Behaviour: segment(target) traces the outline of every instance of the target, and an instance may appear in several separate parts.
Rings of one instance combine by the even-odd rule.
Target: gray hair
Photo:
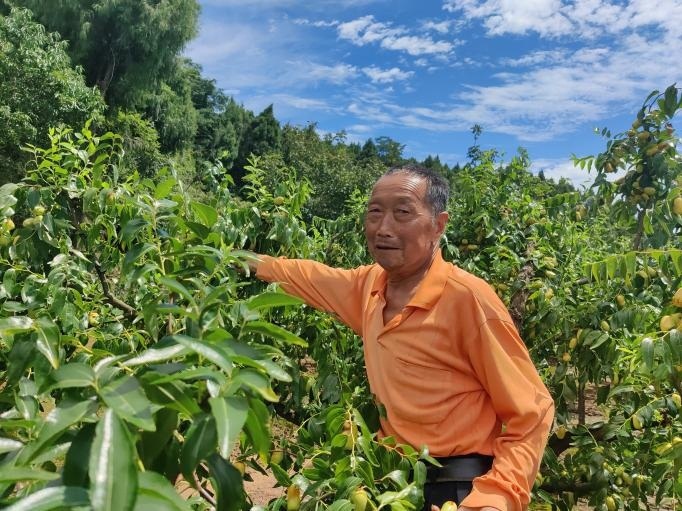
[[[435,216],[442,212],[446,211],[449,198],[449,184],[443,176],[432,169],[427,168],[412,164],[395,166],[391,168],[382,175],[386,176],[394,174],[403,173],[421,178],[426,181],[426,192],[425,199]]]

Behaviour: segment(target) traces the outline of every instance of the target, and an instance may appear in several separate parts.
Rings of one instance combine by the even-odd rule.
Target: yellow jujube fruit
[[[560,425],[555,432],[555,434],[557,437],[557,438],[561,440],[564,439],[567,432],[566,428],[564,425]]]
[[[616,302],[618,306],[622,308],[625,304],[625,298],[622,294],[618,294],[616,297]]]
[[[643,426],[642,420],[637,415],[633,415],[631,421],[632,419],[632,425],[635,430],[641,430]]]
[[[99,325],[100,321],[99,320],[100,316],[98,312],[94,311],[90,311],[88,314],[87,318],[89,326],[90,326],[94,327]]]
[[[645,187],[643,190],[643,192],[650,196],[654,196],[656,193],[656,189],[653,187],[652,187],[648,186],[650,187]]]
[[[672,299],[672,304],[678,308],[682,308],[682,288],[679,288],[675,293]]]
[[[569,348],[574,350],[578,343],[578,339],[576,337],[572,337],[569,342]]]
[[[456,511],[457,509],[457,505],[455,502],[451,501],[446,501],[441,507],[441,511]]]
[[[671,398],[674,403],[678,409],[682,407],[682,397],[677,393],[673,393],[671,396]]]
[[[671,330],[676,327],[678,322],[680,321],[680,317],[682,317],[682,313],[675,313],[677,314],[667,315],[663,316],[660,321],[660,331],[666,332]]]
[[[368,503],[368,496],[366,492],[363,488],[358,488],[353,491],[350,497],[350,501],[354,506],[354,511],[365,511]]]
[[[564,362],[568,362],[571,360],[571,356],[570,353],[566,352],[562,355],[562,359]]]
[[[610,330],[610,326],[609,324],[606,320],[602,320],[600,323],[600,327],[603,331],[607,332]]]
[[[283,205],[285,201],[284,197],[278,196],[273,199],[273,203],[278,206],[282,206]]]
[[[282,462],[284,455],[283,451],[280,449],[275,449],[271,451],[270,456],[270,464],[273,464],[278,465]]]
[[[287,488],[286,500],[287,504],[287,511],[296,511],[300,508],[301,500],[301,493],[300,489],[297,485],[293,484]]]
[[[673,201],[672,206],[672,210],[674,214],[678,215],[682,215],[682,197],[677,196]]]
[[[608,511],[616,511],[617,507],[615,500],[612,496],[607,496],[605,500],[605,503]]]
[[[236,461],[231,464],[238,470],[242,477],[245,475],[246,467],[245,463],[240,461]]]
[[[5,218],[2,223],[2,229],[8,232],[12,231],[15,227],[15,225],[12,219],[10,218]]]

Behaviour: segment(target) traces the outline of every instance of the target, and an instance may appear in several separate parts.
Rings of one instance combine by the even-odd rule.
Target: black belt
[[[493,461],[493,457],[479,454],[470,454],[468,455],[456,456],[440,458],[436,458],[442,467],[432,466],[427,466],[427,483],[446,482],[457,482],[472,481],[473,479],[486,473],[491,469]]]

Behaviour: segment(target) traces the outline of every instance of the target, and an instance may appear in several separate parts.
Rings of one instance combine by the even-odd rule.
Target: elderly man
[[[484,281],[441,259],[439,243],[447,222],[448,184],[441,176],[427,169],[409,166],[391,169],[375,183],[366,209],[365,228],[368,248],[376,264],[349,270],[331,268],[317,262],[260,256],[251,264],[259,279],[281,283],[283,289],[315,307],[334,314],[362,337],[370,389],[386,412],[381,421],[381,435],[392,435],[400,442],[419,448],[425,445],[444,466],[430,472],[425,487],[425,511],[435,509],[450,499],[461,505],[460,510],[522,510],[528,505],[530,492],[553,419],[553,401],[539,377],[503,303]]]

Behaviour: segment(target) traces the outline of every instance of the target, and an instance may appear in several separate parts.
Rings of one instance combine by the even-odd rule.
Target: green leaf
[[[654,355],[655,347],[654,342],[651,338],[647,337],[641,341],[641,346],[642,358],[646,366],[650,369],[653,367],[654,361]]]
[[[168,381],[160,383],[145,384],[145,389],[148,396],[154,403],[162,405],[177,411],[186,417],[191,418],[201,413],[201,409],[193,397],[193,388],[180,381]],[[156,373],[147,373],[144,377],[143,381],[147,382],[146,377],[151,376]]]
[[[59,328],[51,319],[44,317],[40,317],[35,322],[35,329],[37,333],[37,337],[36,347],[47,359],[53,368],[57,369],[60,363],[58,354],[59,350],[60,334]]]
[[[82,420],[96,408],[96,404],[91,400],[66,403],[62,402],[47,415],[38,433],[36,440],[26,445],[19,454],[17,458],[17,465],[27,464],[38,455],[46,448],[51,447],[53,443],[66,429]]]
[[[0,438],[0,454],[3,454],[21,449],[24,445],[24,444],[16,440],[11,439],[7,438]]]
[[[128,273],[136,262],[147,253],[156,249],[156,246],[150,243],[145,243],[136,245],[130,250],[126,253],[122,267],[122,273]]]
[[[252,298],[246,303],[249,309],[254,310],[258,310],[266,308],[270,308],[280,306],[284,306],[299,305],[304,303],[301,299],[282,293],[270,292],[266,292]]]
[[[163,199],[167,197],[177,183],[175,178],[170,177],[163,181],[157,184],[154,193],[154,198],[159,199]]]
[[[351,511],[354,509],[354,505],[350,501],[346,499],[341,499],[333,502],[327,509],[327,511]]]
[[[137,500],[135,502],[134,511],[191,511],[192,507],[188,503],[180,497],[174,488],[166,478],[156,472],[146,471],[139,474],[139,484]]]
[[[283,328],[265,321],[250,321],[244,325],[243,331],[258,333],[272,338],[278,340],[284,341],[286,343],[306,347],[308,346],[307,342],[294,334]]]
[[[27,481],[49,481],[60,478],[58,473],[50,472],[36,468],[6,466],[8,467],[0,467],[0,483]]]
[[[200,223],[210,228],[216,223],[218,218],[218,214],[216,210],[212,207],[202,203],[195,201],[191,201],[190,205]]]
[[[83,387],[94,386],[95,382],[95,374],[92,368],[86,364],[73,362],[62,366],[51,375],[55,383],[49,389],[64,388]]]
[[[196,305],[194,299],[189,291],[186,287],[176,280],[168,277],[161,277],[159,280],[160,283],[168,288],[172,291],[180,295],[193,305]]]
[[[222,369],[229,375],[233,369],[233,364],[230,356],[222,347],[208,343],[206,343],[190,337],[181,335],[175,335],[167,337],[188,348],[192,351],[200,355],[215,364]]]
[[[417,461],[413,467],[414,475],[414,482],[419,486],[423,486],[426,480],[427,470],[425,465],[422,461]]]
[[[635,275],[636,271],[636,264],[637,252],[629,252],[625,254],[626,267],[627,269],[627,274],[631,277]]]
[[[120,238],[124,242],[128,242],[132,241],[140,230],[150,225],[148,221],[147,221],[142,218],[138,217],[132,219],[126,223],[121,232]]]
[[[259,455],[265,459],[269,453],[271,442],[268,427],[270,416],[267,406],[261,401],[257,399],[249,399],[249,411],[246,422],[245,430],[250,439],[252,444]]]
[[[136,378],[131,376],[124,376],[108,384],[100,390],[100,396],[107,405],[114,410],[119,417],[139,427],[144,430],[151,431],[155,431],[155,426],[152,415],[152,403],[148,400]]]
[[[598,335],[594,341],[590,346],[590,349],[594,350],[609,340],[609,334],[605,332],[603,332]]]
[[[678,105],[677,94],[677,89],[675,85],[671,85],[665,90],[664,94],[663,109],[665,114],[670,118],[674,116]]]
[[[128,360],[122,363],[123,366],[130,367],[139,365],[163,362],[179,357],[185,354],[189,351],[185,346],[175,343],[165,346],[161,346],[161,341],[152,347],[148,349],[139,355]]]
[[[96,424],[86,424],[80,429],[71,443],[65,457],[63,473],[62,475],[64,484],[68,486],[87,486],[88,478],[89,461],[91,456],[91,450],[95,435],[96,428]]]
[[[193,422],[188,431],[180,455],[180,464],[182,472],[186,480],[192,484],[194,480],[192,475],[199,462],[207,458],[215,452],[217,443],[217,436],[215,419],[210,415],[204,414]]]
[[[230,397],[214,397],[209,399],[212,414],[215,419],[218,438],[218,451],[223,458],[228,458],[231,454],[233,445],[246,421],[248,414],[248,402],[244,397],[232,396]]]
[[[134,446],[126,426],[117,416],[113,409],[107,409],[97,426],[89,463],[90,490],[93,508],[97,511],[116,511],[132,508],[136,498],[138,483],[138,473],[135,463],[135,453]]]
[[[251,389],[259,393],[265,400],[272,402],[278,402],[279,398],[274,392],[271,387],[268,378],[253,370],[249,369],[243,369],[233,378],[233,383],[241,385]]]
[[[242,477],[239,471],[231,464],[217,454],[213,454],[207,461],[210,477],[217,492],[217,511],[241,511],[245,503],[245,497]]]
[[[84,488],[76,487],[51,487],[43,489],[31,494],[6,508],[6,511],[46,511],[66,509],[73,510],[82,506],[89,507],[90,501],[88,493]]]
[[[610,279],[612,279],[616,276],[618,268],[618,256],[609,256],[606,260],[606,264],[607,274]]]
[[[167,447],[174,433],[178,426],[178,412],[170,408],[162,408],[157,412],[155,417],[156,431],[152,432],[142,432],[137,443],[137,448],[141,461],[145,467],[150,467],[159,456]]]
[[[33,329],[34,322],[31,318],[23,316],[17,316],[0,319],[0,336],[10,336],[21,332],[25,332]]]

